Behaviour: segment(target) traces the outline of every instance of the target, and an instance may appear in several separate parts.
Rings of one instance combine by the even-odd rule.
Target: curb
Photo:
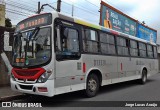
[[[22,94],[18,94],[20,95],[14,95],[10,96],[0,97],[0,102],[4,102],[9,101],[21,99],[26,97],[26,95]]]

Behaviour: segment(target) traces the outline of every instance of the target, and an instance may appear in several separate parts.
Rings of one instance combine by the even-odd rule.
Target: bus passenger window
[[[133,56],[138,56],[138,48],[137,41],[131,40],[130,41],[130,55]]]
[[[123,55],[128,56],[129,54],[128,45],[128,41],[126,40],[129,40],[121,37],[117,37],[116,41],[117,39],[117,45],[118,55]]]
[[[101,49],[102,54],[116,54],[115,43],[114,37],[115,36],[104,33],[101,32],[100,35]]]
[[[85,52],[98,53],[99,52],[98,43],[98,35],[96,31],[88,29],[85,29],[85,38],[83,40],[83,45],[84,47],[83,48]]]
[[[154,45],[154,58],[157,58],[157,49]]]
[[[146,52],[147,54],[146,48],[146,44],[144,43],[139,42],[139,48],[140,56],[142,57],[146,57],[147,56]]]
[[[149,58],[153,58],[153,53],[154,55],[153,51],[153,47],[152,46],[148,44],[147,47],[147,54]]]
[[[79,52],[79,44],[78,35],[78,31],[74,29],[68,28],[64,28],[62,40],[62,46],[64,53],[65,51],[68,52]]]

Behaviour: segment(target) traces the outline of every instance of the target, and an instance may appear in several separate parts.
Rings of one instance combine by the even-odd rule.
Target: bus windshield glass
[[[51,28],[49,27],[44,27],[42,28],[36,28],[32,30],[29,31],[25,31],[21,33],[15,34],[14,38],[14,42],[13,47],[14,45],[13,52],[13,59],[12,64],[13,66],[22,67],[26,67],[39,66],[44,64],[51,60],[51,55]]]

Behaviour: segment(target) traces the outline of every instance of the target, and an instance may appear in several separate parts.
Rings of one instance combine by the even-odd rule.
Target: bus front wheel
[[[100,86],[98,77],[96,76],[98,75],[92,74],[88,76],[87,80],[85,94],[86,92],[87,97],[92,97],[96,96],[96,95],[98,92]]]

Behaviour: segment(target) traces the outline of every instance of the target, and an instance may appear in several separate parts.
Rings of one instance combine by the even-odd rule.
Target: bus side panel
[[[141,58],[137,58],[136,63],[136,67],[140,76],[141,76],[142,72],[142,71],[145,67],[147,70],[147,75],[150,76],[155,74],[158,73],[158,60],[157,59],[153,59]]]
[[[157,73],[158,73],[158,60],[156,59],[148,59],[146,65],[147,63],[148,71],[147,69],[148,73],[148,76],[151,76]]]
[[[136,74],[136,69],[137,71],[136,66],[136,60],[135,62],[136,59],[135,58],[127,57],[118,57],[118,68],[119,78],[126,77],[135,76]]]
[[[84,54],[83,57],[83,61],[81,62],[86,63],[87,70],[85,71],[87,71],[86,75],[87,73],[86,77],[86,79],[88,75],[91,70],[95,70],[96,67],[99,71],[100,69],[100,71],[102,75],[102,85],[112,84],[110,83],[112,83],[112,79],[114,79],[118,77],[117,68],[117,56],[111,56],[95,55],[90,55]]]
[[[60,94],[69,92],[79,90],[84,89],[84,83],[85,81],[83,77],[84,77],[82,73],[81,66],[82,64],[81,65],[81,60],[68,60],[64,61],[56,61],[56,75],[55,82],[56,94]],[[82,80],[80,79],[83,78]],[[79,65],[80,67],[78,67]]]

